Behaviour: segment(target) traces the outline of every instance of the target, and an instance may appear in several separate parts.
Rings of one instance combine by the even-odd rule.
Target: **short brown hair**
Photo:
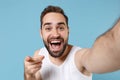
[[[42,12],[40,17],[41,27],[42,29],[42,20],[43,18],[46,14],[51,12],[60,13],[65,17],[67,25],[68,25],[68,18],[65,14],[62,8],[61,8],[57,6],[54,6],[50,5],[46,7]]]

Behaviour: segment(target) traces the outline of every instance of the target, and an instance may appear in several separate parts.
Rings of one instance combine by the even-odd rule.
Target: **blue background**
[[[39,17],[42,10],[48,5],[56,5],[62,7],[65,11],[69,18],[70,35],[69,39],[69,43],[79,46],[84,47],[91,47],[93,43],[97,36],[104,32],[112,26],[117,18],[120,16],[120,0],[0,0],[0,80],[23,80],[24,64],[24,58],[28,55],[32,56],[35,50],[39,49],[39,48],[43,47],[43,43],[40,37],[39,32],[40,25],[39,21]],[[103,74],[94,74],[93,76],[93,80],[120,80],[120,71],[115,72]]]

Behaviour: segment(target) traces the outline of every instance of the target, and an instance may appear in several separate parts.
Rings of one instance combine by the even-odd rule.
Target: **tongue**
[[[57,45],[53,44],[51,45],[54,50],[59,50],[60,49],[60,45]]]

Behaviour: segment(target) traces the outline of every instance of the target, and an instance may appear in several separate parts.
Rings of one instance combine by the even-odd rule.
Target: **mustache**
[[[48,38],[47,42],[48,41],[49,42],[53,40],[58,40],[63,41],[65,40],[61,37],[59,36],[57,37],[52,37]]]

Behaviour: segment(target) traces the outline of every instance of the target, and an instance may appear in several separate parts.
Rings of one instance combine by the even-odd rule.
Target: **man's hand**
[[[33,80],[31,79],[37,80],[40,76],[40,75],[39,71],[42,65],[42,61],[44,58],[44,56],[40,56],[34,57],[27,56],[25,59],[24,64],[25,72],[24,70],[25,78],[27,80]]]

